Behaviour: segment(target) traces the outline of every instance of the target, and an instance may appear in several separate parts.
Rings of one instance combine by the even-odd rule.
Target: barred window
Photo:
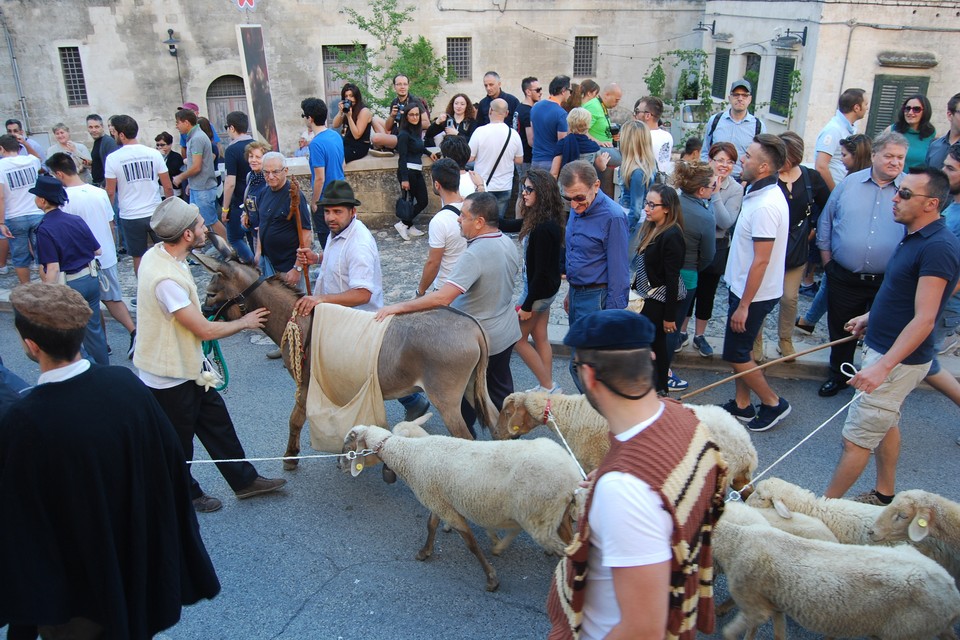
[[[66,93],[69,106],[81,106],[89,104],[80,54],[78,47],[59,47],[59,54]]]
[[[597,61],[598,37],[594,36],[576,36],[574,47],[573,76],[591,76],[596,75]]]
[[[458,81],[472,81],[472,37],[451,37],[447,39],[447,50],[446,54],[448,70],[454,74]]]

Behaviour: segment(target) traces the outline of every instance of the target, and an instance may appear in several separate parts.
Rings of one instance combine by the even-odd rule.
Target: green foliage
[[[653,59],[644,78],[649,94],[663,99],[665,107],[665,116],[680,116],[686,100],[699,100],[700,108],[709,113],[715,109],[711,95],[712,82],[707,65],[708,54],[702,49],[669,51]],[[672,98],[666,90],[666,75],[663,64],[679,69],[678,87],[675,95]],[[695,133],[702,136],[702,125]]]
[[[663,56],[658,56],[652,60],[650,71],[643,78],[648,90],[649,95],[662,98],[664,94],[664,90],[666,83],[666,75],[662,65]]]
[[[431,105],[442,90],[443,83],[454,79],[448,71],[445,58],[436,54],[431,43],[421,35],[415,41],[412,37],[401,38],[404,24],[411,21],[415,6],[400,7],[399,0],[372,0],[367,6],[368,16],[348,7],[340,10],[349,17],[347,21],[370,35],[377,42],[378,48],[373,50],[355,41],[352,49],[337,51],[338,63],[347,70],[335,69],[332,74],[336,80],[353,82],[360,86],[367,104],[377,113],[384,115],[394,95],[392,81],[396,74],[406,75],[410,81],[410,91]]]

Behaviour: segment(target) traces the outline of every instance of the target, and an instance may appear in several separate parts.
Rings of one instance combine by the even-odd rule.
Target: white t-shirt
[[[658,170],[669,175],[673,173],[673,163],[671,159],[671,155],[673,146],[673,138],[670,133],[662,129],[656,129],[649,132],[650,133],[654,155],[657,160]]]
[[[588,640],[604,638],[621,619],[620,611],[613,584],[612,568],[645,566],[668,561],[672,558],[671,540],[673,527],[671,516],[663,507],[662,499],[646,483],[635,476],[619,472],[609,472],[600,477],[595,488],[589,516],[591,549],[588,560],[589,569],[583,615],[581,638]],[[616,436],[619,441],[625,442],[640,433],[662,415],[665,406],[661,403],[658,411],[653,417]]]
[[[461,233],[458,221],[458,213],[447,209],[441,209],[429,223],[428,232],[429,245],[431,249],[443,249],[440,265],[437,276],[432,285],[432,289],[439,289],[445,283],[457,261],[467,248],[467,242]],[[462,202],[448,204],[459,212]]]
[[[159,282],[156,287],[155,294],[160,304],[161,308],[171,315],[180,309],[188,307],[191,303],[189,292],[175,281],[167,279]],[[148,387],[156,389],[165,389],[177,386],[188,380],[184,379],[156,375],[138,368],[138,374],[141,381]],[[188,270],[186,263],[182,263],[183,269]]]
[[[471,157],[475,157],[475,171],[486,183],[489,178],[509,132],[510,139],[496,168],[496,172],[485,188],[488,192],[497,191],[507,191],[512,189],[515,159],[522,159],[523,153],[522,143],[518,133],[503,123],[490,123],[476,129],[470,139]]]
[[[753,302],[758,302],[781,298],[783,291],[784,268],[789,228],[789,212],[786,199],[779,185],[775,182],[758,190],[752,190],[744,195],[741,210],[732,239],[724,278],[735,295],[742,298],[749,272],[754,256],[754,240],[773,240],[774,244],[769,262]]]
[[[105,178],[116,179],[120,219],[137,219],[151,216],[161,200],[161,193],[158,181],[160,175],[168,172],[163,156],[158,151],[139,144],[122,146],[108,156],[105,162]]]
[[[44,213],[35,205],[35,196],[28,191],[36,184],[40,168],[40,161],[32,155],[20,156],[0,157],[0,180],[2,180],[3,190],[5,220],[33,214],[40,215]]]
[[[460,181],[459,192],[460,196],[464,198],[471,194],[476,192],[476,187],[469,172],[465,172],[460,175]]]
[[[98,257],[101,267],[105,269],[117,264],[116,248],[112,230],[110,224],[113,220],[113,210],[106,192],[103,189],[87,184],[76,186],[66,187],[69,202],[61,206],[62,211],[79,216],[85,221],[100,245],[102,252]]]

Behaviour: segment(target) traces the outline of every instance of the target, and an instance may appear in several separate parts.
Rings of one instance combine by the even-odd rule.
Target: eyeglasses
[[[282,175],[288,169],[284,168],[279,170],[263,170],[262,173],[266,176],[275,176]]]
[[[660,207],[664,207],[665,205],[661,203],[655,203],[651,201],[648,200],[644,202],[644,208],[655,209],[653,208]]]
[[[584,194],[579,195],[571,197],[565,194],[561,194],[561,196],[564,200],[568,202],[583,203],[587,201],[588,196]]]
[[[728,159],[726,160],[722,160],[715,158],[711,158],[710,161],[720,166],[731,166],[736,165],[734,161]]]
[[[905,201],[910,199],[916,196],[920,197],[931,198],[937,198],[934,196],[923,194],[915,193],[908,189],[904,188],[900,188],[896,192],[900,199]]]
[[[901,109],[905,113],[923,113],[923,106],[914,106],[906,105]]]
[[[575,360],[571,363],[575,369],[579,370],[580,367],[585,365],[590,367],[595,368],[595,364],[585,361]]]
[[[637,109],[638,110],[634,110],[634,114],[637,115],[647,115],[652,113],[650,111]]]
[[[746,99],[751,97],[751,93],[732,93],[731,92],[730,97],[736,99]]]
[[[169,146],[167,143],[161,142],[160,143],[156,143],[156,148],[161,148]]]
[[[531,186],[525,185],[522,188],[522,192],[525,194],[530,194],[534,193],[535,189]]]

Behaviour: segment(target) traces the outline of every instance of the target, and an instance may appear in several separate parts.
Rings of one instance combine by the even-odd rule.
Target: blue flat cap
[[[655,334],[655,328],[652,322],[644,316],[627,310],[601,310],[589,314],[577,320],[570,328],[564,340],[564,344],[576,349],[613,350],[631,350],[651,347]]]

